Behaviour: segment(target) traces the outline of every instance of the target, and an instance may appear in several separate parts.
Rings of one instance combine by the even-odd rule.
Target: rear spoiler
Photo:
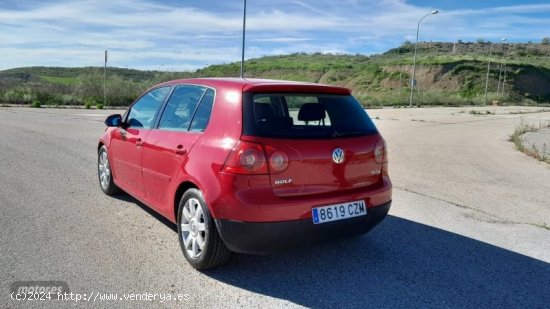
[[[305,93],[328,94],[347,95],[351,95],[351,90],[347,88],[326,85],[318,84],[309,84],[291,83],[287,84],[281,83],[263,83],[261,84],[248,84],[243,88],[243,92],[266,93],[280,92],[285,93]]]

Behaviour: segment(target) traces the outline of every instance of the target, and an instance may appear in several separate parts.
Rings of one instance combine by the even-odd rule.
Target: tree
[[[82,101],[88,98],[92,99],[97,102],[103,102],[103,74],[99,69],[95,69],[90,72],[86,74],[79,76],[76,84],[75,91]]]
[[[550,37],[545,37],[541,40],[541,44],[544,45],[550,45]]]
[[[145,82],[135,82],[124,79],[118,75],[113,75],[108,78],[107,83],[107,100],[110,105],[120,106],[124,106],[128,105],[138,97],[141,93],[154,84],[158,83],[156,82],[150,84]],[[172,75],[171,78],[161,81],[165,81],[171,79],[175,79]]]

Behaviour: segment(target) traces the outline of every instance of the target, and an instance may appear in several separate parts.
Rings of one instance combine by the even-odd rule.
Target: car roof
[[[338,94],[347,95],[351,94],[351,90],[343,87],[333,86],[321,84],[281,80],[262,79],[240,78],[195,78],[191,79],[184,79],[174,80],[163,83],[157,86],[161,86],[184,84],[191,84],[202,85],[217,88],[229,88],[235,90],[240,90],[243,92],[295,92],[318,93]]]

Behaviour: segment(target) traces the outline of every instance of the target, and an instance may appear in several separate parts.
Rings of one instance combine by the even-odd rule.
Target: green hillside
[[[75,85],[77,81],[77,78],[73,77],[69,77],[51,76],[42,75],[39,77],[46,81],[52,83],[56,83],[70,86],[71,85]]]
[[[415,97],[415,103],[422,105],[448,105],[483,104],[488,59],[492,61],[489,79],[489,103],[514,104],[550,104],[550,44],[494,44],[491,49],[492,53],[489,58],[490,44],[485,42],[471,43],[425,43],[419,43],[416,76],[418,92]],[[350,87],[363,105],[372,107],[383,105],[408,105],[409,83],[412,68],[414,44],[406,43],[399,47],[382,54],[370,56],[361,55],[308,54],[302,53],[264,57],[245,61],[245,77],[280,79],[314,82]],[[37,100],[42,104],[77,104],[103,102],[103,68],[87,67],[81,68],[29,67],[0,71],[0,98],[3,102],[27,104]],[[159,82],[177,78],[198,77],[234,77],[239,75],[240,63],[213,65],[194,72],[173,72],[145,71],[117,68],[107,68],[107,83],[108,105],[127,105],[144,90]]]

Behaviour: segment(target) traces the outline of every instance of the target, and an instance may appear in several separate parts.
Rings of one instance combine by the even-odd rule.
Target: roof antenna
[[[245,40],[246,20],[246,5],[247,1],[245,0],[244,1],[243,20],[242,40],[242,52],[241,63],[240,74],[240,78],[244,78],[244,71],[245,51]]]

